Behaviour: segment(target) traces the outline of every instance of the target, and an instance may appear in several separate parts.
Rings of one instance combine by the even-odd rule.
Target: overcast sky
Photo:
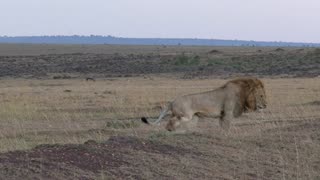
[[[201,38],[224,39],[253,40],[276,41],[311,42],[315,42],[320,43],[320,0],[0,0],[0,36],[6,35],[11,36],[48,35],[109,35],[121,37],[147,37],[170,38]]]

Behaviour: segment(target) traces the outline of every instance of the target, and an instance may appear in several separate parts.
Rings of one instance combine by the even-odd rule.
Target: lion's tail
[[[161,121],[166,115],[170,110],[171,112],[172,103],[169,103],[161,112],[157,120],[153,122],[149,123],[146,117],[143,117],[141,118],[142,122],[146,123],[147,124],[151,124],[156,125],[160,123]]]

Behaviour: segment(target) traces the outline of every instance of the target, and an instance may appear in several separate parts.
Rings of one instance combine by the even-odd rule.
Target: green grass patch
[[[207,66],[214,66],[225,65],[226,63],[224,59],[208,59],[207,62]]]
[[[139,126],[140,125],[140,121],[139,123],[134,121],[128,121],[120,120],[116,120],[114,121],[110,121],[106,122],[106,126],[107,128],[120,129],[135,128]]]
[[[184,54],[182,54],[180,55],[175,58],[174,65],[179,66],[196,66],[200,64],[200,57],[198,55],[192,56],[187,56]]]

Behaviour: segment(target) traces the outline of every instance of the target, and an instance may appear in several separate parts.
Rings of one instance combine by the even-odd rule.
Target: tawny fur
[[[168,106],[163,110],[158,119],[155,123],[159,123],[167,113],[171,111],[171,117],[166,127],[167,130],[172,131],[176,129],[182,122],[187,122],[193,119],[194,116],[201,117],[206,117],[219,118],[220,126],[225,129],[229,129],[230,123],[231,120],[241,115],[244,111],[249,110],[254,110],[266,108],[265,92],[263,83],[259,79],[255,78],[238,78],[240,79],[231,80],[221,87],[211,91],[200,93],[187,95],[176,98],[175,100],[168,104]],[[148,123],[147,119],[143,117],[141,120],[146,123]]]

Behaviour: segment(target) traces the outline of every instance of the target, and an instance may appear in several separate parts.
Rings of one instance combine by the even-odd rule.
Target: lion
[[[166,126],[167,131],[174,131],[183,122],[190,122],[193,118],[204,117],[219,118],[219,123],[222,128],[226,130],[230,129],[230,123],[232,119],[240,116],[243,112],[247,112],[265,109],[267,106],[265,90],[262,81],[256,78],[246,77],[248,78],[240,78],[232,80],[217,89],[211,91],[193,94],[186,95],[178,97],[167,105],[160,114],[159,118],[152,124],[159,124],[164,117],[171,111],[171,116],[169,121]],[[150,124],[144,116],[140,119],[145,123]]]

